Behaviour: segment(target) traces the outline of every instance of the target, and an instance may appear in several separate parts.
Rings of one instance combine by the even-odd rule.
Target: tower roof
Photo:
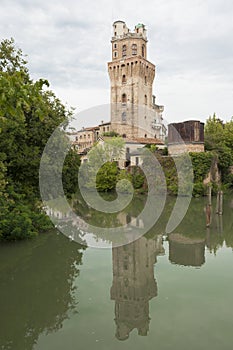
[[[135,27],[136,29],[145,27],[145,25],[141,23],[138,23]]]
[[[124,23],[125,25],[125,22],[121,20],[117,20],[113,22],[113,24],[117,23],[121,22],[119,23]]]

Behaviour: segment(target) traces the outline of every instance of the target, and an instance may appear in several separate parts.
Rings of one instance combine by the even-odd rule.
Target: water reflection
[[[17,243],[12,251],[9,245],[1,245],[0,286],[0,300],[1,316],[4,321],[1,326],[0,349],[5,350],[32,350],[40,334],[53,332],[61,328],[69,313],[76,309],[77,296],[74,296],[74,279],[79,275],[79,266],[82,261],[82,247],[74,242],[70,242],[65,236],[52,233],[40,236],[35,240],[28,242]],[[140,336],[145,336],[149,333],[150,317],[149,303],[158,295],[158,287],[154,273],[154,266],[157,261],[157,257],[164,254],[163,242],[165,229],[173,204],[174,199],[169,199],[162,216],[155,226],[144,236],[130,244],[119,247],[112,248],[112,259],[113,279],[110,294],[111,300],[115,302],[115,311],[116,339],[123,340],[129,338],[131,332],[136,329]],[[216,215],[213,209],[211,226],[206,230],[205,211],[205,199],[193,200],[185,218],[177,229],[177,233],[172,233],[167,237],[169,249],[168,260],[174,264],[196,268],[201,268],[206,262],[205,254],[207,249],[216,254],[223,245],[233,248],[233,230],[232,213],[233,205],[231,200],[225,200],[223,216]],[[74,233],[71,230],[71,236],[78,230],[80,238],[84,242],[88,228],[88,222],[95,223],[107,223],[111,226],[117,223],[121,225],[130,222],[132,229],[131,236],[136,228],[144,227],[144,222],[138,219],[138,214],[142,209],[144,202],[144,197],[139,197],[125,210],[119,213],[110,215],[104,219],[102,214],[92,210],[78,200],[73,203],[78,215],[73,223]],[[57,218],[57,224],[67,226],[72,220],[72,212],[66,212],[57,202],[55,206],[51,207],[52,215]],[[79,217],[86,220],[86,226],[80,226],[83,219],[79,221]],[[108,240],[104,236],[94,238]]]
[[[77,301],[74,295],[75,290],[73,286],[74,279],[79,275],[79,266],[82,261],[82,255],[81,246],[71,242],[61,235],[57,236],[56,232],[52,232],[41,236],[34,240],[27,242],[18,243],[14,246],[6,245],[1,245],[1,259],[0,270],[1,274],[0,285],[0,300],[1,318],[5,321],[1,323],[0,349],[5,350],[31,350],[36,343],[39,336],[42,332],[50,333],[56,331],[62,327],[63,321],[67,318],[69,313],[75,311]]]
[[[174,263],[179,265],[188,266],[198,267],[202,266],[205,262],[205,240],[190,238],[183,235],[173,233],[175,234],[170,234],[168,239],[169,241],[169,259],[171,263]]]
[[[112,249],[113,279],[113,283],[111,289],[111,299],[115,301],[115,312],[116,334],[116,338],[120,340],[126,340],[133,329],[137,329],[139,335],[146,336],[149,330],[149,324],[150,320],[149,313],[149,301],[153,298],[157,296],[158,291],[157,284],[154,277],[154,265],[157,260],[157,255],[160,255],[164,253],[162,245],[162,237],[160,236],[155,239],[147,239],[143,237],[130,244]]]

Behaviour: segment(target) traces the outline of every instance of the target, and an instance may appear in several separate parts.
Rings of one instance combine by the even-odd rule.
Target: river
[[[222,218],[215,214],[214,209],[211,226],[207,229],[205,223],[205,198],[193,199],[185,218],[171,235],[164,235],[164,227],[169,215],[169,203],[157,226],[153,228],[144,236],[129,244],[109,249],[100,249],[82,246],[55,230],[39,236],[33,240],[0,245],[0,349],[5,350],[85,350],[138,349],[179,350],[193,349],[232,350],[233,336],[232,328],[233,312],[233,279],[232,275],[233,259],[233,200],[229,196],[224,198],[224,207]],[[136,215],[143,200],[139,198],[127,213],[121,215],[121,221],[128,220]],[[88,215],[87,208],[80,207],[76,202],[76,210],[95,222],[103,221],[103,217]],[[116,217],[111,215],[113,222]]]

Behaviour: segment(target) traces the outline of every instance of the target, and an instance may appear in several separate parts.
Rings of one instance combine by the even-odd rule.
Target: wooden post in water
[[[223,191],[220,191],[219,196],[219,215],[222,215],[223,213]]]
[[[208,188],[208,204],[211,205],[212,203],[212,189],[210,185]]]
[[[222,215],[223,213],[223,191],[218,191],[217,196],[216,212],[217,214]]]
[[[219,212],[219,190],[217,193],[216,207],[216,214],[220,213]]]
[[[209,227],[211,222],[211,205],[207,204],[206,207],[206,227]]]

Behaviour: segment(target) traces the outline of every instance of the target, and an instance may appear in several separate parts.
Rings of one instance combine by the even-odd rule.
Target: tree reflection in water
[[[31,241],[19,243],[14,247],[14,256],[11,252],[11,246],[7,245],[1,247],[1,256],[2,260],[1,267],[0,294],[0,300],[1,318],[5,321],[1,325],[1,329],[0,348],[6,350],[31,350],[42,332],[50,333],[61,328],[65,319],[67,319],[70,312],[75,312],[76,308],[76,300],[74,295],[75,289],[73,285],[74,279],[78,276],[79,272],[78,266],[82,261],[82,255],[81,246],[76,243],[70,241],[62,235],[57,236],[56,232],[52,232],[40,236],[36,239]]]

